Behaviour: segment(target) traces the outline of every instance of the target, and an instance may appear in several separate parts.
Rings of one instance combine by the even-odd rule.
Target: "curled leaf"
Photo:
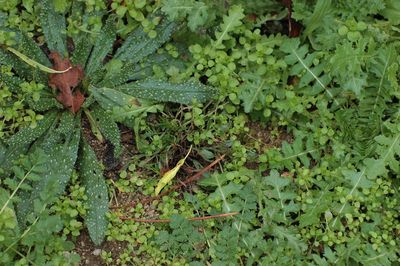
[[[158,195],[163,188],[174,178],[179,170],[185,162],[186,159],[189,155],[191,151],[192,147],[191,145],[189,149],[189,150],[185,157],[183,159],[179,160],[175,167],[172,169],[166,172],[159,181],[155,190],[155,195]]]
[[[11,48],[12,47],[7,47],[7,50],[14,54],[18,57],[23,61],[29,65],[35,68],[38,68],[44,72],[52,74],[59,74],[64,73],[68,71],[73,67],[71,65],[70,67],[60,70],[55,70],[47,67],[37,62],[25,55],[21,53],[15,49]]]
[[[78,111],[83,103],[85,98],[83,94],[78,90],[74,90],[82,80],[84,75],[83,70],[80,66],[73,66],[68,58],[62,59],[60,55],[56,52],[51,52],[49,57],[53,62],[53,68],[57,70],[68,68],[67,72],[59,74],[51,74],[49,78],[49,86],[55,89],[55,88],[59,90],[59,94],[57,96],[57,100],[74,113]]]

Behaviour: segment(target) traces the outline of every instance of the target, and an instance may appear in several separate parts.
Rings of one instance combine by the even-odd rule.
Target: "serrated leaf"
[[[166,172],[158,182],[158,183],[155,189],[155,195],[157,196],[160,192],[176,175],[185,162],[191,151],[192,147],[190,146],[189,150],[185,157],[184,158],[179,160],[175,167]]]
[[[163,3],[162,11],[168,15],[169,19],[174,20],[185,18],[187,16],[188,21],[188,25],[191,30],[194,31],[199,27],[207,23],[210,19],[210,15],[213,15],[213,11],[209,9],[209,6],[202,2],[191,0],[165,0]]]
[[[318,0],[315,6],[313,13],[305,22],[306,28],[304,31],[304,35],[307,36],[311,34],[314,31],[320,26],[323,24],[323,20],[325,16],[331,12],[332,12],[331,7],[331,0]]]
[[[311,81],[315,80],[315,84],[313,87],[313,94],[317,94],[321,92],[321,91],[325,91],[330,98],[338,105],[340,104],[335,98],[331,91],[328,89],[327,85],[330,81],[329,76],[323,72],[323,67],[314,64],[314,60],[317,54],[313,53],[309,53],[307,45],[300,45],[300,39],[296,38],[292,38],[285,41],[282,45],[280,49],[288,54],[285,58],[286,63],[292,66],[290,70],[291,75],[301,76],[300,85],[304,86],[308,85]],[[301,74],[305,70],[305,74]]]
[[[241,25],[242,25],[242,21],[241,20],[245,17],[243,8],[242,7],[237,5],[234,5],[229,8],[228,15],[223,15],[223,22],[220,27],[220,30],[215,32],[215,40],[213,44],[215,48],[220,49],[224,48],[224,45],[221,43],[225,40],[228,40],[230,37],[230,32]]]
[[[40,21],[47,44],[48,48],[52,51],[55,51],[59,53],[64,57],[68,54],[66,46],[66,33],[65,35],[66,28],[66,24],[64,15],[56,12],[53,3],[53,1],[49,0],[40,0]]]
[[[101,171],[101,167],[92,148],[83,140],[81,144],[82,152],[80,162],[80,175],[82,179],[82,183],[85,188],[85,192],[88,198],[87,204],[88,208],[88,211],[85,217],[85,222],[92,240],[96,245],[100,245],[104,238],[108,222],[105,214],[108,212],[108,193],[107,186]]]
[[[321,214],[322,213],[329,209],[330,206],[332,202],[332,195],[333,194],[329,193],[329,190],[332,186],[327,185],[323,190],[316,192],[315,196],[315,200],[310,204],[308,204],[302,208],[304,212],[299,218],[299,226],[303,228],[304,227],[319,223]]]
[[[161,23],[156,27],[157,36],[154,38],[150,38],[146,32],[144,32],[142,28],[140,28],[131,33],[125,41],[123,45],[117,50],[113,58],[124,61],[128,61],[134,63],[138,62],[145,57],[153,53],[163,44],[168,41],[171,35],[176,27],[176,23],[163,19]]]
[[[104,27],[103,27],[101,32],[97,35],[96,41],[92,50],[85,69],[85,75],[89,76],[93,74],[102,67],[103,61],[107,54],[111,52],[113,44],[115,40],[116,34],[116,27],[115,29],[116,24],[114,16],[110,16],[107,20]]]
[[[253,109],[254,104],[261,99],[259,96],[265,90],[267,90],[266,81],[265,79],[258,79],[254,82],[249,81],[242,84],[239,93],[239,97],[243,102],[244,111],[249,114]]]
[[[400,2],[396,0],[386,0],[385,3],[385,9],[381,11],[381,14],[390,21],[393,25],[397,25],[400,24]]]
[[[114,89],[135,97],[153,100],[161,102],[174,102],[184,104],[190,104],[194,100],[201,102],[208,100],[213,96],[213,88],[202,84],[198,82],[189,81],[184,83],[176,84],[161,80],[146,79],[146,80],[134,82],[119,86]]]

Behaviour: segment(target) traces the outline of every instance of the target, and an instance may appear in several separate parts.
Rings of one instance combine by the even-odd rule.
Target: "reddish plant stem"
[[[198,180],[202,177],[204,173],[208,172],[211,168],[221,161],[225,156],[226,155],[222,155],[211,163],[192,176],[188,178],[184,181],[172,187],[172,188],[161,193],[156,196],[153,196],[145,198],[141,201],[142,204],[146,204],[153,201],[158,199],[165,195],[166,195],[187,185],[193,182]],[[120,206],[112,206],[111,209],[120,209],[118,208],[124,209],[128,208],[133,207],[138,203],[133,201],[128,204]]]
[[[214,215],[199,217],[189,218],[186,220],[193,221],[197,221],[213,219],[217,218],[228,217],[234,216],[239,214],[239,212],[233,212],[229,213],[226,213]],[[168,223],[172,220],[170,219],[142,219],[129,217],[121,216],[122,217],[118,217],[122,220],[128,220],[137,222],[150,223]]]

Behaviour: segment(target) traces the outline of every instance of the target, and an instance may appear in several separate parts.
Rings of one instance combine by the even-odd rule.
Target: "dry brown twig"
[[[128,220],[137,222],[150,223],[168,223],[172,220],[170,219],[142,219],[129,217],[121,216],[119,218],[122,220]],[[199,217],[189,218],[186,220],[193,221],[197,221],[213,219],[217,218],[228,217],[234,216],[239,214],[239,212],[233,212],[229,213],[226,213],[214,215]]]
[[[192,176],[188,178],[184,181],[163,192],[156,196],[153,196],[145,198],[141,201],[142,204],[146,204],[153,201],[158,199],[165,195],[166,195],[174,191],[186,186],[191,183],[198,180],[202,177],[204,173],[208,172],[208,171],[222,160],[224,159],[225,155],[222,155],[211,163]],[[112,206],[111,209],[124,209],[134,207],[138,203],[136,202],[129,202],[131,203],[120,206]]]

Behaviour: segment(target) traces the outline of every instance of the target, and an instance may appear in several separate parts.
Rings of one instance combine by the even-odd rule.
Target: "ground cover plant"
[[[0,99],[1,105],[0,140],[0,261],[6,265],[139,265],[396,265],[400,263],[399,170],[400,147],[398,66],[400,6],[392,0],[336,1],[325,0],[261,1],[189,1],[173,0],[151,1],[16,1],[0,6]]]

